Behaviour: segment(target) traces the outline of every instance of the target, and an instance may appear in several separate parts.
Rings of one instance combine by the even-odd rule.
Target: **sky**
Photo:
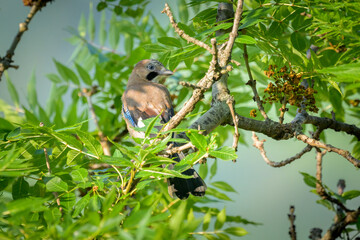
[[[308,153],[301,159],[285,167],[277,169],[269,167],[262,159],[258,150],[252,147],[251,133],[242,131],[249,146],[239,146],[237,163],[218,161],[218,174],[211,181],[225,181],[231,184],[238,192],[228,195],[235,201],[216,203],[220,207],[226,207],[227,213],[231,215],[239,215],[249,220],[262,223],[260,226],[243,226],[250,234],[242,238],[247,240],[264,239],[289,239],[288,232],[290,223],[287,218],[290,205],[295,205],[296,220],[295,221],[298,239],[307,239],[311,227],[320,227],[325,232],[332,222],[333,214],[324,207],[316,204],[317,196],[310,192],[310,188],[303,183],[301,172],[306,172],[315,176],[316,161],[314,152]],[[19,92],[20,100],[24,105],[26,101],[27,85],[33,71],[36,75],[39,102],[45,103],[48,96],[51,83],[44,75],[56,72],[53,59],[68,65],[68,61],[74,49],[72,45],[65,40],[71,36],[65,29],[70,26],[76,28],[82,13],[87,17],[89,10],[89,0],[57,0],[45,8],[34,17],[15,52],[14,62],[21,67],[17,70],[11,69],[8,74]],[[4,55],[17,31],[19,23],[24,20],[30,8],[23,6],[21,0],[0,0],[0,56]],[[347,190],[358,189],[360,180],[360,174],[350,163],[333,153],[328,153],[325,157],[323,167],[323,174],[324,182],[335,191],[337,181],[341,178],[346,180]],[[306,146],[301,142],[293,140],[287,141],[278,141],[267,139],[265,147],[272,161],[280,161],[292,156]],[[328,137],[329,143],[349,150],[351,138],[339,133],[331,133]],[[167,23],[168,19],[160,12],[165,4],[163,0],[150,2],[148,9],[159,17],[159,22]],[[0,99],[11,102],[5,79],[0,82]],[[359,206],[360,202],[352,202],[350,207]],[[95,19],[100,20],[100,15],[95,11]],[[266,138],[259,133],[260,139]],[[225,144],[231,146],[231,140]],[[171,1],[173,5],[175,9],[174,1]]]

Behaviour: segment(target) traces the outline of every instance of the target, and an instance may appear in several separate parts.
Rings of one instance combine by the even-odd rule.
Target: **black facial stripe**
[[[158,73],[156,72],[150,72],[146,77],[147,80],[151,81],[152,80],[157,76],[158,76]]]

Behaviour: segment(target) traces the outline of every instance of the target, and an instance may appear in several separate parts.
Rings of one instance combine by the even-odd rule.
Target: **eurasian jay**
[[[144,126],[143,120],[149,118],[158,116],[161,113],[160,117],[161,123],[165,123],[169,121],[174,114],[174,110],[172,104],[169,92],[165,86],[159,83],[167,77],[173,74],[173,72],[165,68],[159,61],[146,59],[141,61],[136,64],[129,78],[126,89],[122,97],[122,114],[126,122],[128,130],[131,136],[138,138],[144,138],[144,132],[139,132],[134,130],[134,127],[140,127]],[[186,179],[176,177],[167,179],[169,195],[174,197],[174,193],[179,199],[187,199],[190,193],[196,196],[204,196],[206,188],[207,188],[205,183],[194,169],[192,167],[181,174],[192,176],[193,178]],[[178,154],[171,156],[178,162],[181,160]]]

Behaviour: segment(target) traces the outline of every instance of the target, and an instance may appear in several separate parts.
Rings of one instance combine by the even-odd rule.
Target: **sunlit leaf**
[[[65,182],[60,178],[56,176],[56,177],[53,178],[46,183],[46,190],[50,192],[63,192],[68,190],[68,184]]]

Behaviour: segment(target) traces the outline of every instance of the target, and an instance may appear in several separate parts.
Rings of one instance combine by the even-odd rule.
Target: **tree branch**
[[[352,156],[350,152],[342,149],[337,148],[329,144],[325,144],[317,140],[310,138],[307,136],[303,134],[300,134],[296,136],[297,139],[302,141],[307,144],[311,145],[311,146],[324,149],[328,151],[329,152],[334,152],[338,154],[346,159],[355,166],[355,167],[360,168],[360,161]]]
[[[170,8],[168,4],[166,3],[165,2],[165,7],[161,13],[166,13],[166,14],[169,18],[170,22],[172,25],[176,33],[181,37],[186,40],[187,40],[188,44],[190,42],[198,46],[203,48],[209,52],[212,53],[212,51],[210,47],[205,43],[186,34],[183,30],[178,27],[178,25],[174,19],[174,17]]]
[[[285,166],[285,165],[289,164],[294,161],[301,158],[304,154],[312,150],[312,146],[308,145],[300,152],[294,156],[282,161],[278,162],[271,161],[267,156],[263,145],[266,140],[259,140],[258,136],[257,136],[254,131],[252,134],[253,143],[254,141],[253,146],[257,148],[260,152],[265,162],[269,165],[276,168]]]
[[[246,84],[250,86],[252,89],[254,96],[254,100],[257,104],[257,106],[260,112],[266,121],[268,118],[268,117],[265,111],[259,96],[256,87],[256,80],[253,79],[249,63],[247,50],[247,46],[248,45],[244,44],[244,53],[243,53],[245,64],[248,73],[249,79],[249,80]]]
[[[295,240],[297,239],[296,236],[296,230],[295,223],[294,225],[295,219],[296,217],[294,213],[295,209],[295,207],[294,206],[290,206],[290,213],[288,214],[288,218],[290,222],[289,234],[291,239],[291,240]]]
[[[28,30],[28,26],[30,22],[34,16],[41,8],[45,6],[47,1],[38,0],[38,1],[33,2],[33,4],[29,13],[25,21],[19,24],[19,28],[18,32],[14,38],[12,43],[10,47],[7,51],[5,57],[1,58],[0,56],[0,82],[4,71],[8,69],[9,68],[14,68],[16,69],[20,66],[12,65],[13,60],[12,59],[15,53],[15,50],[18,44],[19,43],[24,32]]]
[[[230,32],[229,39],[227,42],[226,47],[222,54],[221,55],[220,62],[220,66],[224,67],[224,66],[228,64],[231,58],[232,49],[236,38],[238,36],[238,32],[239,26],[243,11],[243,0],[238,0],[233,23],[232,31]]]
[[[91,96],[96,92],[95,87],[91,87],[93,88],[89,91],[87,88],[82,89],[82,93],[81,94],[86,97],[88,104],[90,113],[94,121],[96,128],[98,131],[98,135],[100,139],[100,142],[102,146],[104,153],[104,155],[111,156],[110,147],[110,146],[105,135],[104,134],[101,129],[92,103]]]

